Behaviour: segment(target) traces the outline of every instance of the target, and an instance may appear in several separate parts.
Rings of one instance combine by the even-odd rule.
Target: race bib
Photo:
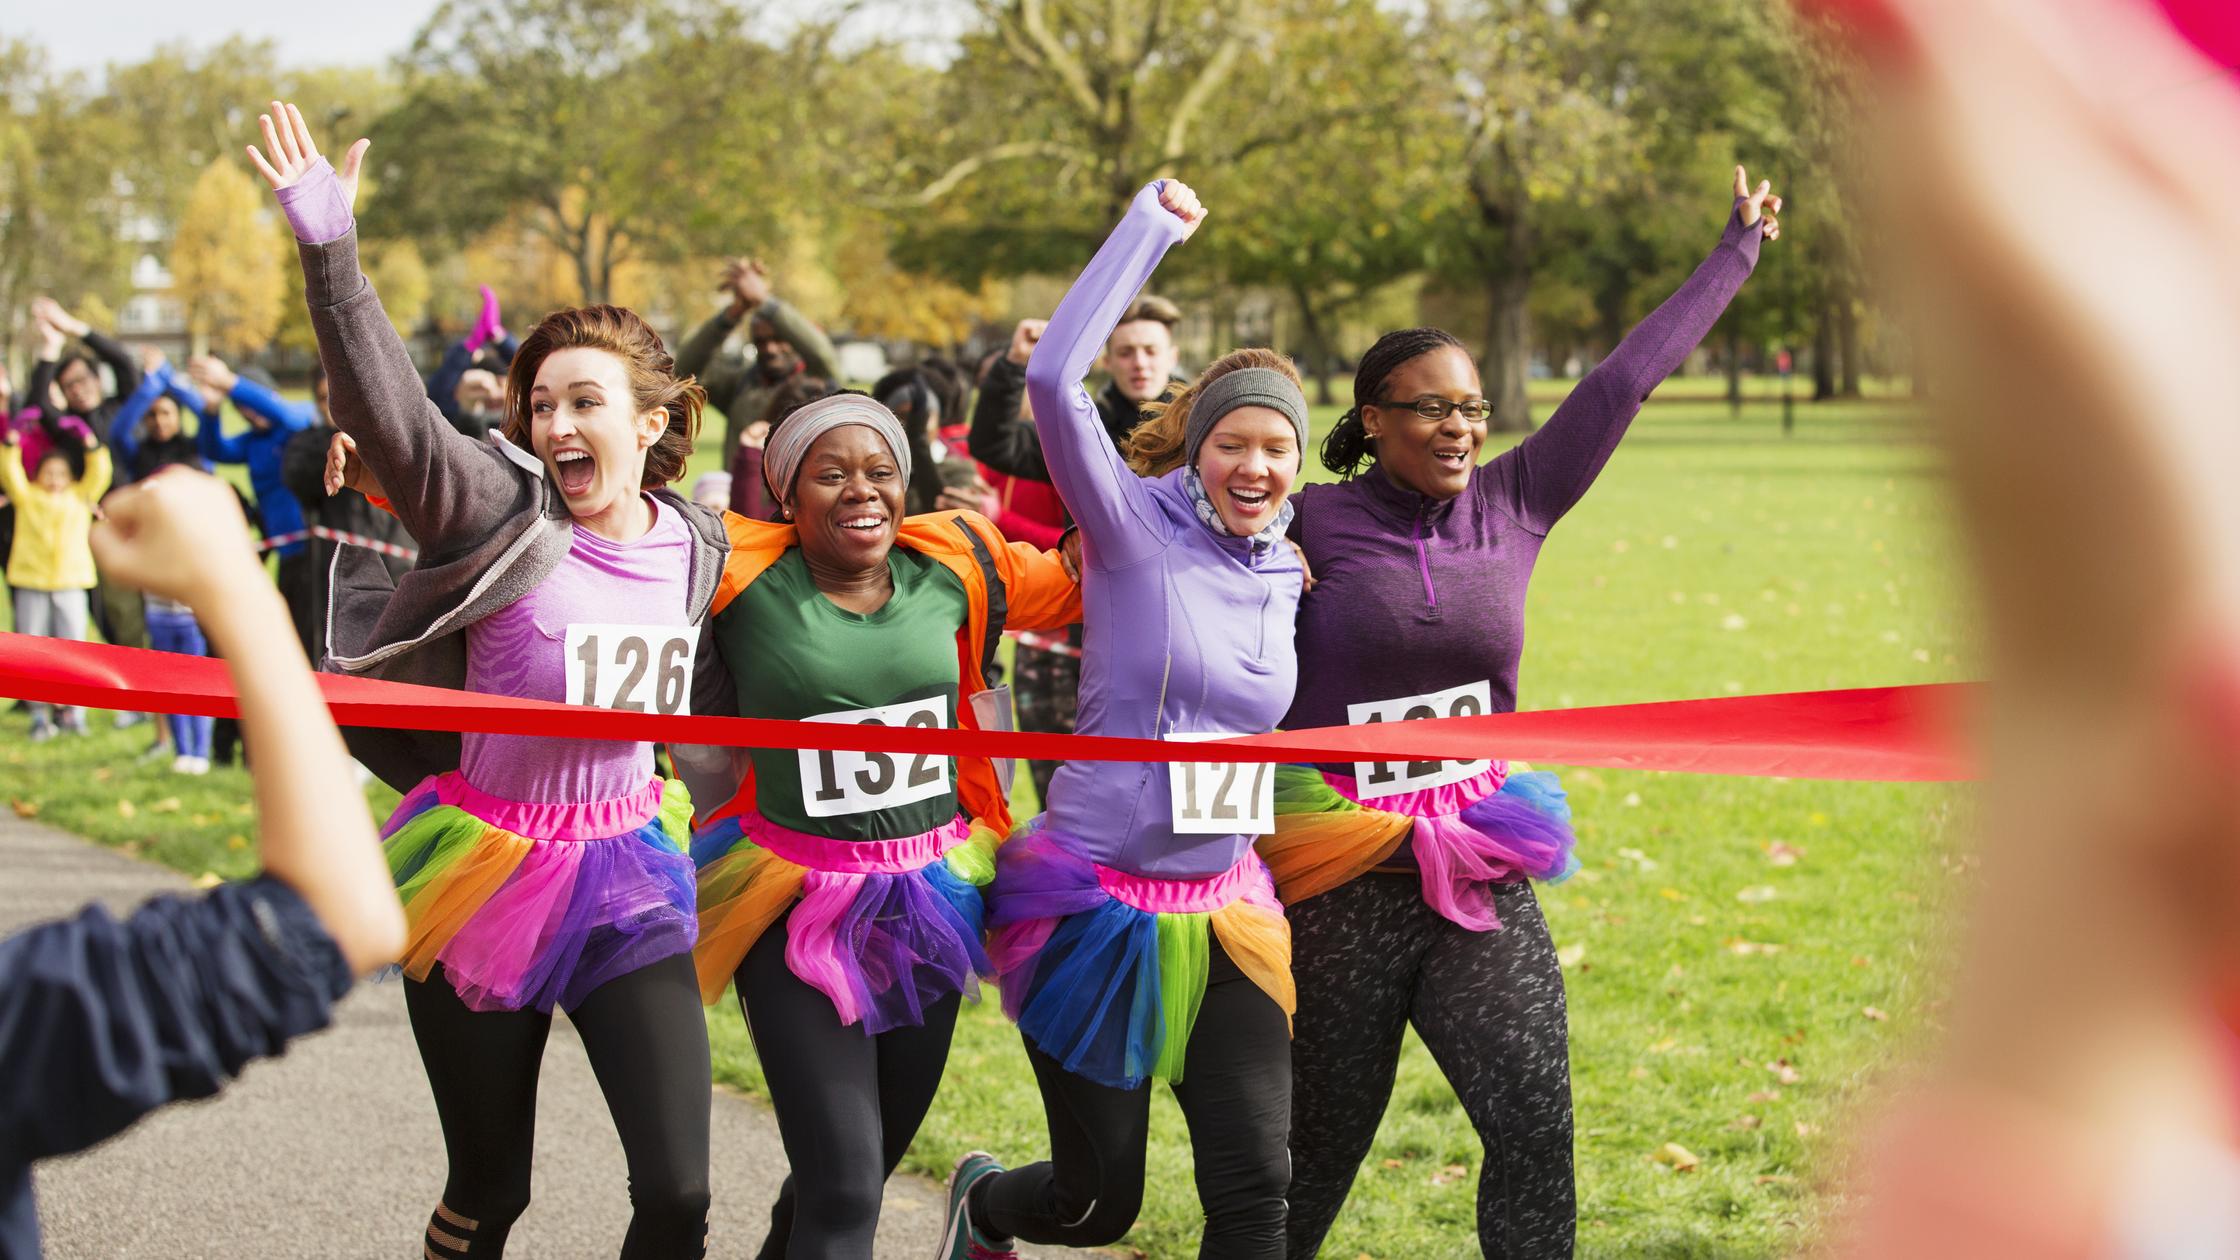
[[[888,809],[944,795],[950,791],[950,760],[938,754],[897,754],[803,749],[798,752],[803,812],[810,817],[833,817]],[[934,728],[948,726],[948,696],[937,696],[879,707],[822,714],[804,719],[813,722]]]
[[[1490,682],[1482,681],[1438,692],[1348,706],[1348,724],[1359,725],[1387,722],[1481,715],[1491,710]],[[1362,798],[1367,799],[1439,787],[1466,780],[1484,772],[1491,763],[1487,760],[1467,761],[1368,761],[1355,763],[1355,775]]]
[[[1178,834],[1266,834],[1274,831],[1273,763],[1209,763],[1169,762],[1172,831]],[[1169,741],[1198,742],[1232,737],[1221,733],[1167,734]]]
[[[689,714],[691,684],[701,627],[607,624],[570,624],[565,634],[566,703],[669,715]]]

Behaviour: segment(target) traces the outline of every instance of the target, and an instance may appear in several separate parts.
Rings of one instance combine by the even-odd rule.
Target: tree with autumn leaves
[[[1531,362],[1600,354],[1701,251],[1700,194],[1740,156],[1783,178],[1800,247],[1742,299],[1712,343],[1734,365],[1771,343],[1819,345],[1831,393],[1856,384],[1882,330],[1856,277],[1836,184],[1842,120],[1829,62],[1779,9],[1749,0],[1430,0],[1408,7],[1353,0],[966,0],[952,46],[925,49],[876,38],[890,0],[786,22],[745,0],[445,0],[391,72],[281,67],[270,45],[235,38],[202,52],[177,47],[107,73],[105,87],[45,70],[27,44],[0,44],[0,166],[20,171],[33,153],[84,154],[0,189],[0,294],[53,291],[122,303],[135,237],[163,242],[184,302],[219,343],[243,350],[257,333],[302,348],[306,330],[278,227],[252,217],[229,167],[241,106],[282,82],[333,130],[373,137],[359,219],[367,258],[400,330],[463,320],[476,283],[491,283],[514,312],[608,299],[639,306],[674,328],[706,314],[715,259],[746,253],[768,259],[790,300],[831,327],[946,347],[1030,311],[1013,304],[1075,269],[1137,186],[1163,174],[1186,176],[1225,210],[1161,284],[1201,313],[1197,334],[1207,348],[1273,339],[1324,382],[1376,327],[1435,319],[1473,343],[1502,425],[1521,426]],[[276,325],[261,315],[270,252],[283,289]]]

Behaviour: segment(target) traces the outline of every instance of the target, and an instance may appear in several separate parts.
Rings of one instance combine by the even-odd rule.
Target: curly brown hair
[[[1144,418],[1130,433],[1122,450],[1131,466],[1140,474],[1156,478],[1182,465],[1186,458],[1187,426],[1191,408],[1207,385],[1225,375],[1246,368],[1273,368],[1300,384],[1298,370],[1289,358],[1271,349],[1251,347],[1236,350],[1208,365],[1186,388],[1167,403],[1143,403]]]
[[[659,335],[635,312],[612,304],[559,310],[542,319],[521,343],[507,373],[504,437],[525,449],[531,449],[530,394],[543,361],[558,350],[588,347],[606,351],[623,361],[636,411],[666,410],[669,420],[663,434],[648,448],[641,485],[650,490],[681,478],[694,447],[707,395],[694,378],[676,376],[674,360]]]

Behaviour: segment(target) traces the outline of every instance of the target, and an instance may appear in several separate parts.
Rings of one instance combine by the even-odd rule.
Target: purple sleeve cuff
[[[354,228],[354,215],[344,196],[340,180],[326,159],[320,156],[307,172],[293,183],[276,191],[275,195],[297,239],[307,244],[323,244],[348,235]]]

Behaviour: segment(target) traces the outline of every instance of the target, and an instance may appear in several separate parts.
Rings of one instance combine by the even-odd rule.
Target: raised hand
[[[337,494],[346,486],[372,498],[388,498],[378,480],[366,467],[358,454],[355,442],[349,435],[338,431],[330,439],[324,474],[324,488],[329,497]]]
[[[162,370],[167,362],[167,358],[159,346],[148,345],[141,348],[140,356],[143,373],[152,375]]]
[[[91,328],[86,322],[75,318],[52,298],[43,295],[34,299],[31,306],[34,319],[66,336],[84,337]]]
[[[1765,240],[1777,240],[1780,234],[1778,213],[1782,208],[1782,199],[1773,193],[1770,181],[1761,181],[1754,190],[1750,187],[1744,166],[1735,167],[1733,196],[1745,200],[1741,209],[1742,221],[1745,226],[1758,225]]]
[[[732,294],[734,304],[743,312],[757,309],[770,298],[772,290],[766,265],[758,258],[739,257],[730,260],[725,264],[720,287]]]
[[[1181,240],[1187,240],[1202,222],[1207,212],[1192,189],[1178,180],[1168,179],[1163,182],[1159,197],[1160,204],[1183,221],[1186,226]]]
[[[226,484],[204,473],[174,466],[112,493],[103,503],[103,518],[92,529],[91,545],[103,576],[200,609],[232,592],[269,584],[256,557],[237,496]]]
[[[1006,356],[1012,363],[1022,366],[1026,365],[1036,344],[1047,328],[1048,320],[1031,318],[1021,320],[1015,328]]]
[[[187,369],[189,376],[197,383],[221,395],[229,395],[237,381],[237,375],[221,360],[211,355],[201,355],[190,358]]]
[[[264,152],[253,144],[246,149],[249,157],[275,191],[291,187],[314,170],[320,159],[320,153],[297,106],[275,99],[266,114],[260,114],[259,121],[265,144]],[[350,147],[336,173],[345,207],[354,207],[363,156],[371,142],[361,138]]]

